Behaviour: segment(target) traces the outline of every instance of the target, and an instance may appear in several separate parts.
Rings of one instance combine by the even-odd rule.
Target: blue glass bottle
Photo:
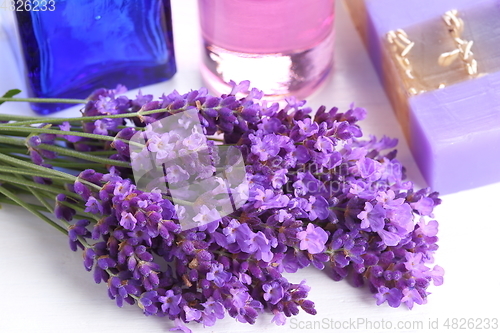
[[[130,89],[167,80],[175,74],[176,70],[173,43],[170,0],[52,0],[50,1],[19,1],[15,3],[31,4],[16,13],[21,44],[23,50],[29,94],[33,97],[64,98],[87,98],[95,88],[113,88],[120,83]],[[46,114],[60,110],[69,106],[60,104],[32,103],[32,107],[37,113]],[[38,11],[33,7],[37,3]]]

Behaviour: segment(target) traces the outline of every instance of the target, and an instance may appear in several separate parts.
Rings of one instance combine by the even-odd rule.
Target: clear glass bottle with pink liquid
[[[236,82],[249,79],[253,86],[263,91],[267,99],[278,100],[290,95],[302,98],[309,96],[324,82],[329,73],[333,63],[334,29],[334,14],[335,0],[198,0],[204,46],[203,53],[202,74],[207,84],[218,93],[227,93],[229,89],[228,83],[231,79]]]

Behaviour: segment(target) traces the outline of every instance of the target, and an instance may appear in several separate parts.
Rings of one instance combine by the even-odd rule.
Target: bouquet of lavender
[[[391,307],[426,303],[429,284],[441,285],[444,270],[432,262],[436,249],[438,223],[433,218],[433,208],[441,202],[436,193],[426,189],[415,191],[411,182],[404,180],[404,168],[396,158],[396,139],[363,139],[357,122],[365,117],[365,109],[353,107],[344,113],[321,107],[314,114],[304,101],[289,100],[284,108],[261,101],[262,93],[242,81],[230,94],[219,97],[210,96],[204,88],[181,95],[175,91],[156,100],[150,95],[139,94],[134,100],[123,96],[124,88],[96,90],[87,100],[60,100],[56,102],[85,103],[81,118],[59,118],[0,115],[0,202],[20,205],[68,236],[71,250],[82,249],[84,268],[93,272],[94,281],[107,283],[109,296],[121,307],[125,302],[138,305],[146,315],[164,316],[176,322],[176,329],[190,332],[183,322],[199,322],[209,326],[228,314],[241,322],[254,323],[260,311],[270,311],[274,316],[272,321],[279,325],[301,309],[310,314],[316,314],[313,302],[307,299],[309,288],[304,281],[289,281],[281,274],[312,265],[329,273],[334,280],[349,279],[354,286],[368,285],[378,305],[387,301]],[[16,91],[10,91],[0,101],[15,101]],[[235,97],[241,91],[248,92],[244,98]]]

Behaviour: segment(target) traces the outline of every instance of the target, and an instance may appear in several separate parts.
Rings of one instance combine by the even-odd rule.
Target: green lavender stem
[[[66,179],[72,183],[77,180],[81,181],[83,183],[92,187],[97,190],[99,190],[102,188],[94,184],[78,178],[75,176],[56,170],[51,169],[36,165],[32,163],[15,158],[2,153],[0,153],[0,160],[12,165],[16,165],[22,167],[36,171],[40,171],[44,173]]]
[[[24,203],[27,205],[31,207],[31,208],[40,212],[53,213],[53,209],[52,208],[48,209],[47,207],[41,205],[30,203]],[[11,205],[19,206],[18,204],[11,199],[10,199],[6,197],[0,196],[0,203],[3,203]],[[77,213],[74,217],[76,218],[74,219],[88,219],[88,217],[86,216],[81,215]]]
[[[37,148],[43,149],[55,152],[61,155],[77,158],[105,165],[112,165],[122,167],[126,167],[130,168],[130,163],[126,162],[113,160],[97,156],[91,155],[62,147],[54,145],[40,144]],[[0,136],[0,142],[18,146],[25,146],[26,144],[24,139],[13,138],[9,137]]]
[[[48,192],[56,194],[64,193],[63,194],[73,197],[78,198],[80,197],[76,194],[63,189],[59,189],[48,185],[41,184],[22,178],[12,177],[12,175],[4,175],[0,173],[0,182],[7,183],[15,185],[21,185],[30,188],[34,188]]]
[[[4,97],[0,97],[0,102],[25,102],[46,103],[52,103],[73,104],[85,104],[89,101],[88,100],[76,99],[69,99],[47,98],[22,98]]]
[[[43,206],[49,213],[54,213],[54,208],[48,204],[48,203],[45,199],[36,189],[29,187],[27,188]]]
[[[100,164],[94,163],[81,163],[77,161],[74,161],[62,162],[58,160],[48,160],[46,161],[54,167],[66,169],[73,170],[77,172],[81,172],[82,169],[93,169],[98,172],[105,173],[109,172],[108,171],[105,167]],[[54,177],[50,176],[46,178],[50,178],[54,179]]]
[[[91,155],[73,150],[61,147],[44,144],[39,144],[38,148],[47,150],[52,151],[65,156],[77,158],[106,165],[112,165],[122,167],[131,168],[130,163],[121,161],[113,160],[106,158]]]
[[[67,135],[83,137],[100,140],[109,141],[113,142],[116,138],[112,136],[101,135],[90,133],[79,132],[56,130],[44,128],[27,127],[17,126],[5,126],[1,125],[0,128],[0,132],[8,131],[8,132],[31,133],[29,134],[36,133],[46,134]],[[128,144],[138,146],[141,148],[144,146],[135,142],[127,141],[129,140],[119,139]]]
[[[65,201],[60,203],[65,206],[73,209],[86,219],[91,220],[98,222],[98,218],[96,216],[86,212],[85,211],[83,208],[77,205]]]
[[[126,113],[111,115],[91,116],[87,116],[64,118],[50,118],[46,117],[44,118],[40,117],[36,118],[21,119],[18,122],[2,124],[1,126],[9,127],[22,125],[20,126],[43,123],[58,124],[65,122],[76,122],[81,123],[94,121],[104,119],[109,119],[130,118],[144,116],[146,115],[164,112],[172,112],[173,110],[165,109],[156,109],[158,110],[140,111],[136,112]],[[0,115],[0,120],[17,120],[13,118],[10,119],[9,115]],[[175,112],[180,112],[186,110],[184,109],[174,110]]]
[[[21,207],[25,209],[30,212],[37,217],[38,217],[50,225],[64,234],[67,235],[67,230],[43,214],[26,203],[22,200],[16,195],[4,187],[0,186],[0,193],[1,193]]]
[[[6,166],[0,165],[0,173],[14,174],[30,176],[34,176],[35,175],[32,170],[28,170],[20,168]],[[48,173],[37,172],[36,176],[44,177],[48,178],[50,177],[54,179],[62,179],[62,178],[55,176],[52,175]]]
[[[104,119],[133,118],[138,117],[165,112],[166,113],[176,113],[181,112],[186,110],[186,108],[182,108],[174,110],[167,108],[152,110],[126,113],[110,115],[90,116],[73,117],[65,118],[34,117],[20,116],[13,116],[2,114],[0,114],[0,120],[14,120],[17,122],[2,124],[1,127],[20,126],[43,123],[58,124],[65,122],[76,122],[81,123]]]

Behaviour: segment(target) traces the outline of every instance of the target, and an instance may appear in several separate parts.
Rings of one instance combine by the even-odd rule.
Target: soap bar
[[[443,194],[456,192],[500,181],[500,47],[500,0],[442,0],[438,1],[420,0],[346,0],[345,2],[369,52],[371,60],[391,102],[407,139],[414,158],[429,186]]]

